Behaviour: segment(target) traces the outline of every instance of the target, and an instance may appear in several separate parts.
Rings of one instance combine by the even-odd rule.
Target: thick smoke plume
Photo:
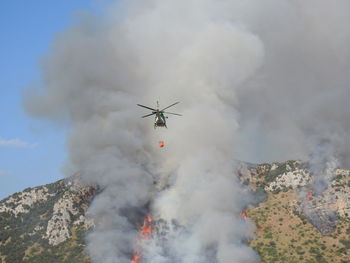
[[[350,3],[345,0],[331,2],[327,0],[296,1],[278,0],[219,0],[137,0],[132,1],[120,1],[108,11],[107,19],[85,16],[81,22],[60,35],[55,42],[43,65],[43,87],[28,94],[25,101],[26,107],[32,114],[68,122],[72,128],[68,140],[69,160],[66,168],[68,174],[79,169],[85,182],[98,184],[103,190],[95,199],[89,211],[97,226],[88,237],[88,250],[94,263],[129,262],[136,230],[132,220],[134,208],[148,207],[157,216],[169,221],[175,220],[187,231],[171,233],[168,252],[164,254],[158,244],[150,245],[147,251],[147,262],[220,262],[256,262],[257,255],[241,242],[251,230],[251,226],[239,218],[240,211],[250,200],[233,175],[233,159],[239,159],[254,162],[307,158],[318,154],[318,145],[325,141],[333,157],[344,165],[350,165],[350,116],[347,103],[350,94],[349,81]],[[138,119],[146,112],[136,107],[136,103],[155,105],[157,99],[164,107],[177,100],[181,101],[176,110],[185,116],[170,116],[167,130],[153,130],[151,119]],[[165,140],[166,147],[160,150],[156,144],[159,139]]]

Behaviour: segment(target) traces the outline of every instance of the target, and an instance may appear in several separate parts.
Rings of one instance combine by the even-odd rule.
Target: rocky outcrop
[[[44,238],[48,239],[49,244],[55,246],[65,241],[71,237],[70,229],[72,225],[80,225],[87,229],[92,228],[94,224],[91,219],[87,219],[85,215],[87,211],[88,205],[88,201],[93,197],[95,193],[94,188],[89,187],[85,188],[78,186],[78,183],[75,179],[75,182],[69,182],[68,186],[71,186],[69,190],[65,191],[60,199],[55,203],[53,207],[52,216],[48,222]]]
[[[37,203],[47,201],[48,198],[54,194],[49,194],[48,188],[44,186],[38,187],[27,189],[20,193],[15,194],[11,196],[0,202],[0,213],[5,212],[12,214],[17,217],[19,214],[23,214],[28,213],[33,206]]]
[[[287,166],[287,171],[277,176],[275,180],[267,185],[265,188],[266,191],[282,190],[286,188],[293,189],[294,189],[308,185],[311,179],[310,172],[305,169],[296,168],[291,170],[290,166]],[[272,168],[271,171],[275,171]]]
[[[86,217],[87,210],[92,199],[96,193],[96,187],[85,187],[80,184],[78,176],[73,176],[72,178],[61,180],[55,183],[43,186],[27,189],[22,192],[14,194],[0,202],[0,263],[33,262],[44,262],[40,259],[45,257],[48,261],[62,257],[62,263],[65,256],[71,255],[73,263],[73,258],[77,258],[77,262],[85,262],[87,258],[82,249],[84,245],[82,234],[93,228],[93,222]]]

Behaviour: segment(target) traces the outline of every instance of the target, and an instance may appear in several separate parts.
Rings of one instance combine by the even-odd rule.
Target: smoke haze
[[[42,66],[43,76],[42,86],[30,91],[25,97],[25,105],[30,114],[70,123],[72,128],[68,138],[67,175],[80,170],[84,183],[97,183],[103,190],[95,199],[89,211],[97,226],[88,237],[88,251],[94,263],[130,262],[130,254],[135,236],[135,227],[123,211],[127,208],[143,208],[151,202],[152,213],[166,220],[176,220],[187,232],[173,232],[169,241],[169,254],[162,254],[158,244],[149,246],[147,262],[220,262],[257,262],[256,253],[240,242],[250,235],[253,225],[238,218],[241,209],[249,203],[250,196],[233,175],[233,159],[255,162],[301,159],[325,160],[318,157],[325,153],[331,153],[330,160],[338,160],[342,166],[350,166],[350,117],[347,101],[349,97],[350,3],[345,0],[330,3],[326,0],[301,1],[215,0],[137,0],[133,1],[120,1],[107,12],[106,19],[86,15],[79,23],[58,36]],[[180,100],[174,111],[182,113],[183,117],[169,116],[168,129],[153,130],[152,119],[140,119],[146,112],[136,106],[137,102],[153,107],[158,99],[163,107]],[[155,183],[170,186],[155,195]],[[165,148],[159,149],[156,144],[161,139],[165,141]]]

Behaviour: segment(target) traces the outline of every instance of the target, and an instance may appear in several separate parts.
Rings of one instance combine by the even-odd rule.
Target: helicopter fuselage
[[[166,118],[163,113],[159,112],[157,112],[155,118],[154,124],[154,128],[159,127],[167,127],[166,124]]]

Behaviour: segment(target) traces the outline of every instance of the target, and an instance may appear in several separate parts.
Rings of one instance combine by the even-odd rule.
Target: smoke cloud
[[[136,230],[130,211],[134,208],[150,208],[153,214],[168,221],[174,220],[187,231],[172,230],[167,241],[167,254],[157,242],[147,247],[147,262],[220,262],[257,262],[257,255],[241,242],[252,232],[252,225],[239,219],[239,214],[250,198],[233,174],[233,160],[238,159],[253,162],[305,159],[321,160],[316,154],[331,153],[330,160],[336,159],[344,166],[350,165],[350,117],[347,101],[350,95],[349,82],[350,3],[345,0],[330,3],[326,0],[301,1],[271,0],[266,1],[210,0],[137,0],[133,1],[120,1],[107,12],[106,19],[86,15],[81,22],[59,35],[42,65],[43,77],[42,86],[30,91],[25,97],[25,105],[30,114],[70,123],[72,128],[68,138],[69,157],[66,168],[68,175],[79,170],[85,183],[99,185],[103,190],[95,199],[89,211],[96,224],[94,231],[87,237],[89,253],[94,263],[129,262]],[[136,103],[154,106],[157,99],[163,107],[179,100],[176,110],[184,117],[170,116],[167,129],[153,130],[152,119],[138,119],[145,113]],[[165,141],[166,147],[160,150],[156,144],[160,139]]]

